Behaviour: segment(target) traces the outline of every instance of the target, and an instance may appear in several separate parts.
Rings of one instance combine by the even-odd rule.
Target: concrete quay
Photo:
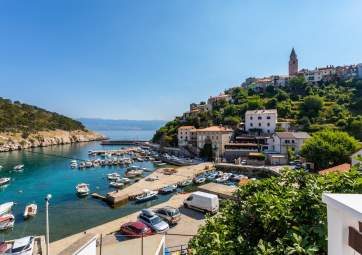
[[[133,197],[142,193],[144,189],[155,190],[155,191],[165,186],[178,183],[194,177],[194,176],[202,173],[209,170],[213,169],[213,163],[201,163],[201,164],[190,166],[185,166],[177,168],[177,173],[170,175],[165,175],[162,168],[156,170],[148,176],[142,179],[135,183],[130,186],[120,190],[114,191],[107,193],[106,200],[111,206],[116,206],[123,203],[129,199]],[[148,178],[154,178],[158,177],[158,180],[152,181],[147,181]]]

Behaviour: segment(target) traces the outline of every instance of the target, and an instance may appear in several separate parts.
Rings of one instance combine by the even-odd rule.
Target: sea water
[[[110,208],[105,202],[89,197],[80,199],[76,194],[75,186],[79,183],[86,183],[90,185],[91,192],[96,192],[103,195],[112,190],[106,177],[108,173],[117,172],[122,175],[125,171],[125,167],[111,166],[82,169],[70,169],[70,158],[81,159],[89,159],[88,151],[100,149],[118,149],[122,146],[103,146],[98,142],[91,142],[68,145],[61,145],[42,148],[37,148],[27,151],[17,151],[6,153],[0,153],[0,163],[3,167],[0,171],[0,177],[11,177],[11,183],[0,190],[0,203],[12,201],[16,203],[13,210],[16,220],[14,229],[0,232],[0,240],[7,240],[28,235],[45,235],[45,198],[48,193],[52,195],[49,208],[50,230],[50,237],[51,241],[57,240],[132,213],[165,201],[169,199],[171,195],[161,196],[158,199],[141,204],[131,202],[117,209]],[[35,202],[38,206],[38,213],[35,218],[24,221],[23,216],[25,205]],[[151,169],[155,168],[152,162],[138,162],[134,164]],[[23,172],[13,172],[13,167],[18,164],[25,164]]]

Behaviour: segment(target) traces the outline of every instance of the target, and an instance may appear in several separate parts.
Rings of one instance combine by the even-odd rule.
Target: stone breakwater
[[[0,152],[4,152],[40,147],[45,147],[55,145],[59,145],[76,143],[83,142],[97,141],[105,139],[103,135],[90,131],[77,130],[73,131],[56,130],[52,131],[42,131],[31,134],[26,137],[20,133],[0,133]]]

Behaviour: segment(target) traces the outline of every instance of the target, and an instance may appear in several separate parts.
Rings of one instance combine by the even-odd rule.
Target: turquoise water
[[[3,168],[0,172],[0,177],[12,177],[12,182],[0,191],[0,203],[11,201],[17,202],[12,212],[16,218],[15,228],[10,231],[0,233],[0,240],[16,238],[26,235],[41,235],[45,233],[44,198],[49,192],[53,197],[50,202],[50,239],[53,241],[129,214],[144,208],[166,201],[170,196],[159,196],[159,199],[138,205],[131,202],[119,208],[112,209],[103,202],[90,197],[82,199],[78,198],[75,193],[75,186],[82,182],[90,184],[91,192],[97,192],[101,194],[105,194],[113,189],[109,187],[106,173],[118,172],[122,174],[126,169],[118,166],[93,168],[82,170],[69,168],[69,159],[64,158],[47,156],[41,153],[51,154],[82,159],[88,159],[87,150],[102,149],[110,149],[121,148],[114,146],[102,146],[97,142],[93,142],[33,149],[34,153],[26,151],[5,153],[0,153],[0,164]],[[38,215],[33,219],[23,221],[23,212],[26,205],[34,202],[38,204]],[[13,166],[20,163],[25,165],[24,172],[16,172],[12,171]],[[153,169],[155,168],[151,162],[137,162],[136,165]]]

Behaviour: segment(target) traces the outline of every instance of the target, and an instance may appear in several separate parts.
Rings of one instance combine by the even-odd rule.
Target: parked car
[[[204,192],[198,192],[193,192],[184,202],[184,207],[202,211],[205,212],[215,213],[218,212],[219,208],[219,200],[217,195],[212,194]]]
[[[155,213],[164,220],[170,224],[177,224],[181,219],[181,215],[178,209],[170,206],[167,206],[156,210]]]
[[[12,247],[9,253],[9,254],[16,255],[31,255],[33,254],[34,242],[34,237],[32,236],[29,236],[18,239],[16,239],[13,243]]]
[[[139,220],[141,221],[157,233],[163,233],[169,230],[169,224],[161,219],[158,215],[155,214],[152,210],[148,209],[143,209],[138,217]]]
[[[136,221],[138,222],[129,222],[122,225],[120,229],[120,232],[129,237],[134,237],[147,236],[152,234],[152,230],[146,225],[142,222],[140,221]]]

